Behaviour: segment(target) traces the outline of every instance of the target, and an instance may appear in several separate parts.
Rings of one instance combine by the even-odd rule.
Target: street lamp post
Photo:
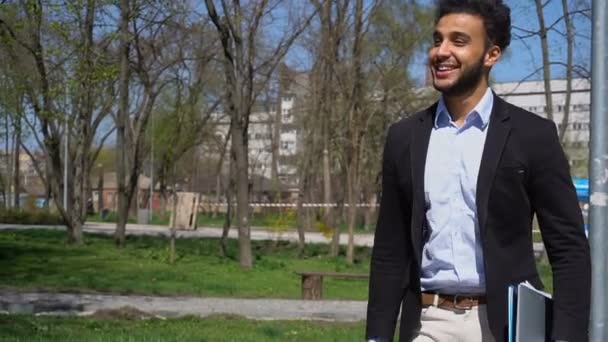
[[[608,191],[608,180],[605,176],[608,165],[608,100],[606,96],[608,92],[608,24],[607,20],[608,12],[608,5],[606,1],[592,1],[592,69],[591,118],[590,130],[591,134],[589,166],[590,170],[590,211],[589,215],[590,233],[590,243],[592,259],[592,279],[590,335],[590,342],[608,341],[608,296],[606,296],[607,281],[608,243]]]

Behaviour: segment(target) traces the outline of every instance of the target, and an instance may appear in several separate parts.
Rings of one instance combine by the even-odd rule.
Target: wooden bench
[[[302,299],[307,300],[320,300],[323,296],[323,277],[330,277],[346,279],[368,279],[370,274],[354,273],[324,272],[298,271],[295,273],[301,276]]]

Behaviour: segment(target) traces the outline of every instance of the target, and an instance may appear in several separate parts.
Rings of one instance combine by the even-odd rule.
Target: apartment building
[[[587,177],[588,147],[590,136],[591,88],[590,80],[579,78],[572,80],[570,95],[570,101],[567,122],[563,122],[566,111],[567,84],[566,80],[554,80],[550,81],[553,105],[553,120],[559,129],[565,124],[566,128],[562,142],[570,162],[573,174],[580,177]],[[543,117],[547,117],[547,109],[544,80],[501,83],[494,83],[492,87],[498,95],[507,101]]]

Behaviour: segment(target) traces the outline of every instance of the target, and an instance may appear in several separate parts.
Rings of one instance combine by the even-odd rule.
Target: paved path
[[[118,309],[128,307],[154,315],[164,317],[176,317],[186,315],[194,315],[202,317],[214,314],[235,314],[252,319],[311,320],[342,321],[360,321],[365,319],[366,301],[336,301],[332,300],[314,301],[275,299],[208,298],[196,297],[174,297],[130,296],[87,294],[36,293],[4,292],[0,294],[0,312],[9,313],[54,314],[66,314],[87,315],[94,314],[97,310]]]
[[[0,311],[37,313],[46,312],[58,312],[87,315],[103,309],[117,309],[127,306],[152,314],[167,317],[186,315],[197,315],[202,317],[213,314],[236,314],[255,319],[301,319],[343,321],[357,321],[365,319],[366,301],[313,301],[274,299],[205,298],[197,297],[167,297],[88,294],[26,293],[5,291],[0,293]],[[127,229],[128,234],[135,235],[167,236],[169,232],[166,226],[128,224]],[[297,241],[297,232],[287,232],[280,234],[262,229],[251,229],[251,237],[255,240],[282,240]],[[178,237],[221,237],[222,228],[204,227],[194,231],[178,231]],[[105,234],[109,235],[113,234],[115,225],[110,223],[87,223],[84,228],[85,232]],[[41,226],[0,224],[0,230],[13,229],[33,229],[38,228],[64,230],[65,226]],[[373,234],[356,234],[355,243],[360,246],[373,246]],[[317,232],[306,232],[306,242],[328,243],[329,239]],[[542,248],[542,243],[534,243],[534,249],[537,254]],[[229,238],[237,238],[237,232],[232,228]],[[341,244],[346,244],[347,234],[341,234]]]
[[[252,240],[273,240],[298,241],[297,232],[293,231],[278,233],[259,227],[253,227],[251,230],[251,236]],[[169,236],[169,230],[166,226],[154,225],[127,224],[127,235]],[[217,238],[221,237],[222,229],[215,227],[200,227],[195,231],[177,231],[177,237],[212,237]],[[83,228],[85,232],[111,235],[114,233],[115,223],[107,223],[87,222]],[[44,228],[49,229],[64,230],[66,226],[39,226],[7,224],[0,224],[0,230],[11,229],[25,229]],[[373,234],[355,234],[354,241],[356,246],[360,246],[373,247]],[[306,232],[306,242],[317,243],[328,243],[331,241],[322,234],[317,232]],[[534,252],[538,256],[543,248],[543,243],[534,243]],[[345,232],[340,235],[340,245],[347,245],[348,236]],[[229,238],[238,238],[236,229],[232,228],[229,233]]]
[[[251,230],[251,238],[254,240],[273,240],[298,241],[298,236],[296,231],[290,231],[279,233],[259,227],[253,227]],[[167,226],[153,225],[127,224],[127,235],[169,236],[169,230]],[[217,238],[221,237],[222,229],[215,227],[200,227],[194,231],[177,231],[177,237],[213,237]],[[113,235],[116,225],[113,223],[107,223],[87,222],[83,228],[84,232]],[[12,224],[0,224],[0,230],[9,229],[31,229],[38,228],[60,230],[65,230],[65,226],[39,226]],[[355,234],[355,245],[373,247],[373,234]],[[330,239],[317,232],[306,232],[305,238],[307,242],[316,243],[329,243]],[[345,232],[340,235],[340,244],[346,245],[348,236]],[[229,232],[229,238],[236,238],[238,237],[236,228],[231,228]]]

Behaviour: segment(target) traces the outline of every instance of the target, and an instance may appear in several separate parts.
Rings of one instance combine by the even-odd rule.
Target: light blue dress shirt
[[[427,152],[424,181],[427,227],[421,262],[421,286],[423,291],[433,291],[450,294],[485,294],[485,275],[476,204],[477,180],[493,104],[493,93],[489,87],[478,104],[465,118],[465,122],[460,128],[453,122],[442,97],[439,101]]]

